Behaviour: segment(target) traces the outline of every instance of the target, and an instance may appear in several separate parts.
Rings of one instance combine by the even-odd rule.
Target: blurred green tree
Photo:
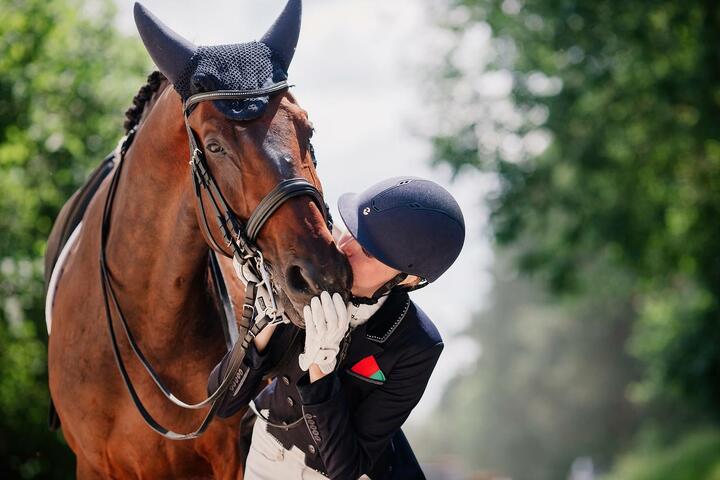
[[[682,479],[705,480],[720,480],[720,433],[716,430],[709,430],[705,429],[688,435],[672,447],[667,447],[659,450],[641,451],[624,456],[612,473],[603,478],[603,480],[673,480]]]
[[[566,478],[574,459],[588,456],[599,471],[608,469],[618,453],[629,447],[642,414],[626,397],[627,386],[638,378],[637,363],[624,350],[634,315],[631,299],[626,296],[628,278],[622,279],[616,272],[597,269],[594,273],[598,279],[612,278],[614,282],[602,282],[592,297],[556,299],[550,297],[537,283],[517,274],[506,252],[496,262],[489,308],[479,313],[463,333],[479,344],[481,353],[474,363],[449,385],[436,412],[419,431],[412,431],[415,447],[422,458],[434,461],[451,458],[471,472],[491,472],[517,479],[550,480]]]
[[[48,403],[42,254],[54,219],[62,205],[123,134],[123,110],[130,106],[132,97],[150,66],[138,42],[122,37],[113,26],[115,11],[111,0],[0,0],[0,174],[0,413],[0,478],[71,478],[73,470],[70,452],[47,428],[46,420]]]
[[[460,170],[467,166],[497,173],[500,187],[491,201],[493,235],[499,244],[521,248],[520,266],[544,278],[556,291],[594,294],[600,280],[592,275],[597,261],[607,262],[635,277],[627,292],[637,300],[638,317],[629,346],[646,367],[644,381],[633,393],[638,401],[672,397],[717,418],[720,414],[720,233],[720,46],[720,5],[716,2],[655,0],[644,2],[557,0],[451,0],[442,21],[458,41],[446,57],[435,91],[442,121],[433,138],[435,158]],[[481,41],[491,45],[490,55],[481,55]],[[504,84],[512,93],[503,99]]]

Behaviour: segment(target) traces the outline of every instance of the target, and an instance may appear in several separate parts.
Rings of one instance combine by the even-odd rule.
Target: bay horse
[[[220,320],[223,312],[209,278],[209,257],[212,248],[221,247],[220,263],[235,310],[242,308],[244,286],[234,273],[229,247],[218,224],[208,221],[202,204],[209,204],[208,193],[197,195],[188,158],[191,144],[196,142],[229,206],[239,219],[246,221],[265,196],[287,178],[302,179],[320,190],[311,143],[312,127],[305,112],[288,90],[228,105],[218,101],[199,102],[185,118],[180,73],[188,71],[199,51],[136,4],[135,15],[144,42],[163,75],[154,74],[137,99],[136,113],[140,118],[130,124],[135,138],[90,199],[69,249],[63,250],[62,274],[50,294],[49,387],[65,439],[77,458],[76,474],[79,479],[110,478],[242,478],[242,453],[239,446],[241,412],[229,419],[213,421],[202,437],[184,441],[169,440],[151,430],[143,421],[118,371],[106,320],[99,254],[103,242],[108,275],[130,330],[158,375],[178,397],[198,402],[206,397],[207,375],[227,350]],[[348,263],[335,245],[319,204],[309,196],[294,196],[280,205],[261,228],[256,244],[264,256],[284,312],[291,322],[302,328],[301,307],[322,290],[347,292],[351,281]],[[118,337],[119,352],[141,400],[156,419],[178,431],[192,431],[204,413],[182,409],[168,402],[136,358],[124,337]],[[273,66],[287,69],[294,51],[300,19],[300,0],[291,0],[261,42],[272,51]],[[196,65],[191,94],[227,88],[221,75],[210,76]],[[62,208],[48,242],[48,256],[56,257],[62,244],[63,228],[76,200]],[[112,212],[106,241],[101,233],[105,204],[113,193]],[[108,191],[116,175],[116,192]],[[115,311],[109,322],[119,322]]]

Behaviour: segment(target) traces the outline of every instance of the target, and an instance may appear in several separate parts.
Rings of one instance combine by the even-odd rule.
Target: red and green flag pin
[[[364,377],[379,381],[385,381],[386,379],[382,371],[379,367],[373,355],[369,355],[358,362],[351,368],[351,371]]]

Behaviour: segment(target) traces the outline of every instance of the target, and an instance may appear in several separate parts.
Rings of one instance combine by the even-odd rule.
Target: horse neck
[[[124,314],[137,336],[163,337],[158,341],[170,345],[168,336],[186,336],[199,326],[199,319],[206,319],[212,310],[206,282],[208,247],[200,233],[195,212],[195,198],[187,159],[189,150],[187,136],[182,119],[180,99],[172,88],[167,88],[160,96],[140,128],[125,158],[112,211],[112,217],[106,252],[112,280]]]

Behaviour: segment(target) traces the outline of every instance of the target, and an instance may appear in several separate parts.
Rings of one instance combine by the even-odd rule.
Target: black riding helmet
[[[391,289],[409,275],[415,275],[423,280],[422,285],[436,280],[454,263],[462,248],[465,236],[464,218],[458,204],[449,192],[439,185],[429,180],[410,176],[390,178],[373,186],[360,193],[348,193],[341,196],[338,202],[339,212],[349,231],[361,246],[381,262],[403,273],[375,294],[373,299]]]

